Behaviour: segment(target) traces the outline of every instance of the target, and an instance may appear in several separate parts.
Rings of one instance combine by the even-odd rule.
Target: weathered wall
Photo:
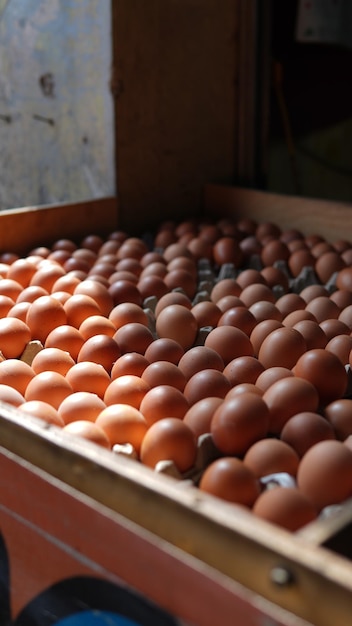
[[[113,103],[110,89],[111,67],[111,0],[0,0],[0,210],[21,206],[83,200],[113,194],[115,190]]]

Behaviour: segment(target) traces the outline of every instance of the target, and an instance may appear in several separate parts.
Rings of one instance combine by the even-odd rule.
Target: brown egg
[[[116,331],[116,326],[109,319],[102,315],[94,315],[96,316],[91,316],[85,319],[79,327],[79,331],[84,339],[85,340],[89,339],[95,335],[99,335],[103,334],[107,336],[112,337]]]
[[[243,253],[241,249],[238,241],[234,238],[230,236],[223,236],[216,241],[213,246],[213,257],[216,264],[220,266],[226,263],[232,263],[236,268],[240,267],[243,260]]]
[[[242,290],[240,286],[234,278],[224,278],[215,283],[210,293],[211,301],[217,304],[219,300],[226,296],[234,296],[239,297]]]
[[[148,252],[148,248],[145,242],[137,237],[127,237],[122,243],[120,247],[117,252],[117,258],[122,259],[126,257],[131,258],[135,258],[139,260]]]
[[[167,338],[157,338],[148,346],[144,354],[145,357],[148,361],[150,363],[163,360],[168,361],[177,365],[182,357],[185,353],[184,349],[178,342],[173,339]]]
[[[258,356],[261,345],[264,340],[272,331],[283,327],[283,323],[278,320],[272,319],[268,319],[257,323],[252,332],[250,336],[250,340],[253,348],[253,352],[254,356]]]
[[[185,270],[196,278],[198,273],[197,267],[197,263],[195,261],[191,255],[191,257],[185,256],[176,256],[167,262],[167,267],[168,273],[177,269],[181,269]]]
[[[284,292],[287,292],[289,288],[289,280],[287,275],[284,271],[279,268],[275,266],[269,266],[265,267],[261,270],[261,274],[264,278],[267,285],[271,288],[278,286],[282,288]]]
[[[284,327],[273,331],[264,339],[259,349],[258,358],[265,368],[277,366],[285,367],[290,369],[294,366],[301,355],[305,353],[307,347],[304,337],[298,331],[293,328],[288,327]]]
[[[216,327],[222,315],[221,309],[213,302],[205,300],[199,302],[192,307],[191,311],[197,322],[199,328],[208,326],[212,327]]]
[[[186,350],[192,347],[196,339],[198,328],[197,321],[189,309],[179,304],[174,304],[166,307],[160,312],[156,319],[156,332],[159,338],[165,337],[177,341],[185,351]]]
[[[311,284],[313,285],[309,285],[303,289],[300,293],[300,297],[304,299],[306,303],[310,303],[309,302],[317,297],[322,296],[327,296],[330,294],[329,293],[325,286],[318,284]]]
[[[288,368],[279,366],[275,366],[266,369],[259,375],[256,381],[256,386],[264,393],[272,385],[278,380],[292,376],[293,376],[292,370]]]
[[[324,408],[323,414],[333,428],[337,439],[343,441],[352,434],[352,398],[341,398],[332,402],[326,406]]]
[[[287,261],[289,269],[293,277],[297,277],[301,273],[304,268],[309,267],[314,267],[315,263],[315,258],[312,253],[308,250],[304,248],[299,248],[292,252],[291,253]]]
[[[327,252],[335,251],[334,250],[333,245],[324,240],[325,241],[318,242],[314,245],[311,247],[311,251],[314,257],[317,259],[321,256]]]
[[[65,376],[67,372],[75,363],[75,361],[69,353],[57,347],[48,347],[39,351],[34,357],[31,363],[31,367],[34,373],[37,374],[44,371],[55,371]]]
[[[262,248],[262,245],[257,239],[254,235],[249,235],[240,240],[239,245],[242,252],[244,256],[244,261],[249,260],[253,255],[259,256]]]
[[[65,398],[72,393],[72,388],[68,380],[63,375],[53,371],[44,371],[35,375],[29,382],[24,395],[25,401],[37,400],[41,400],[51,405],[56,409]]]
[[[136,322],[144,325],[148,327],[148,317],[146,313],[140,305],[134,303],[128,302],[124,302],[117,305],[113,308],[109,314],[108,319],[114,326],[116,330],[121,327],[128,323]]]
[[[337,274],[335,284],[337,289],[340,290],[346,290],[351,293],[352,289],[352,266],[347,266],[349,267],[344,267],[339,270]]]
[[[125,374],[127,375],[120,376],[112,380],[107,387],[103,398],[106,405],[109,406],[113,404],[123,404],[131,406],[139,410],[142,401],[147,392],[151,389],[148,383],[140,377],[132,374]]]
[[[84,320],[91,316],[101,315],[101,311],[95,300],[89,296],[84,294],[72,294],[62,306],[67,320],[62,322],[62,324],[67,324],[76,328],[79,329]],[[40,298],[37,299],[34,304],[40,300]]]
[[[114,340],[117,344],[121,354],[125,354],[127,352],[139,352],[140,354],[144,354],[149,345],[153,342],[154,337],[150,329],[142,323],[136,322],[131,322],[117,329],[117,330],[113,337]]]
[[[227,310],[223,313],[218,321],[218,326],[233,326],[240,329],[244,332],[249,336],[254,328],[257,322],[255,315],[245,306],[237,306]]]
[[[237,395],[228,400],[224,400],[215,412],[211,422],[211,432],[215,445],[223,454],[230,455],[243,455],[254,442],[266,436],[268,432],[269,422],[270,416],[268,407],[261,396],[249,392]]]
[[[95,424],[103,430],[109,439],[111,446],[130,443],[139,455],[141,444],[148,428],[145,419],[139,410],[131,406],[123,404],[113,404],[104,408],[96,419]]]
[[[308,350],[316,348],[325,348],[328,340],[323,328],[315,321],[307,319],[303,319],[293,325],[293,328],[298,331],[302,335],[305,340],[306,344]]]
[[[17,390],[20,394],[24,395],[27,386],[29,382],[34,376],[34,372],[31,366],[23,361],[14,358],[10,358],[0,362],[0,384],[9,386]]]
[[[283,320],[283,316],[281,312],[274,303],[266,301],[258,301],[250,306],[249,311],[255,320],[255,325],[262,321],[269,319],[275,319],[281,322]],[[249,334],[251,333],[254,327],[253,327]]]
[[[264,244],[261,253],[261,260],[264,266],[272,266],[276,262],[280,260],[283,261],[287,261],[290,255],[290,252],[286,244],[280,239],[273,239]]]
[[[48,335],[45,341],[44,348],[58,348],[69,353],[74,360],[76,361],[79,352],[84,342],[84,340],[78,329],[70,325],[64,324],[52,330]]]
[[[58,279],[66,274],[65,270],[62,266],[57,263],[53,261],[46,261],[44,265],[40,265],[32,276],[29,283],[30,286],[39,286],[44,288],[50,293],[54,284]]]
[[[246,307],[250,308],[254,304],[259,301],[267,301],[275,304],[276,299],[273,292],[269,286],[265,284],[258,283],[254,283],[249,285],[242,290],[240,297]]]
[[[142,270],[140,276],[140,280],[141,280],[147,277],[153,276],[157,276],[162,279],[167,273],[167,269],[166,264],[163,260],[157,260],[159,261],[154,261],[147,264]]]
[[[337,304],[337,305],[341,310],[341,311],[348,306],[352,304],[352,291],[351,291],[347,289],[338,289],[331,294],[330,295],[330,299]]]
[[[88,420],[78,420],[68,424],[63,427],[64,432],[84,440],[88,441],[97,445],[105,449],[111,450],[111,444],[108,438],[105,433],[97,424],[92,422]]]
[[[338,335],[350,335],[350,330],[348,326],[342,321],[335,318],[327,318],[320,323],[320,326],[326,336],[328,341],[334,337]]]
[[[182,391],[184,390],[186,383],[186,377],[180,368],[175,364],[171,362],[160,360],[162,361],[155,361],[149,364],[144,370],[141,377],[148,384],[150,388],[153,387],[164,384],[173,386]]]
[[[180,289],[191,299],[195,296],[197,288],[197,280],[191,273],[184,269],[180,268],[169,271],[163,279],[166,287],[166,289],[162,295],[167,294],[167,290]]]
[[[137,304],[141,307],[143,300],[141,294],[137,287],[136,282],[133,282],[129,279],[124,278],[120,278],[115,280],[111,283],[108,291],[112,297],[113,301],[113,306],[117,305],[124,302],[129,302]]]
[[[349,305],[343,309],[339,315],[338,319],[348,326],[352,332],[352,305]]]
[[[194,258],[199,260],[202,259],[206,259],[213,260],[213,246],[212,242],[208,241],[203,237],[198,236],[192,238],[189,242],[187,247],[191,252]]]
[[[155,422],[167,417],[182,419],[189,408],[189,403],[182,392],[178,389],[170,385],[159,385],[150,389],[143,398],[140,405],[140,410],[149,426]]]
[[[329,319],[337,319],[340,313],[340,308],[327,296],[320,296],[310,301],[306,306],[306,310],[312,313],[317,321],[320,323],[324,320]]]
[[[275,303],[277,308],[281,311],[283,318],[285,318],[291,313],[300,309],[306,309],[306,303],[304,299],[298,294],[290,292],[281,296]]]
[[[140,456],[142,463],[154,469],[159,462],[165,460],[172,461],[181,474],[192,468],[195,462],[197,451],[196,438],[192,430],[180,419],[173,417],[169,417],[160,420],[150,426],[143,439],[141,446]]]
[[[297,376],[290,376],[276,381],[264,392],[263,398],[269,410],[270,415],[269,422],[269,432],[276,435],[280,435],[283,427],[288,420],[295,414],[304,411],[309,411],[314,412],[318,409],[319,401],[319,395],[314,385],[309,381]]]
[[[6,384],[0,384],[0,402],[2,402],[18,407],[24,403],[25,399],[24,395],[20,393],[17,389]]]
[[[52,406],[49,403],[38,400],[31,401],[25,402],[18,407],[21,412],[29,416],[38,418],[46,422],[46,423],[61,427],[65,425],[63,420],[59,415],[57,410]]]
[[[216,328],[212,329],[205,339],[204,346],[215,350],[222,358],[225,366],[236,357],[246,355],[253,356],[253,348],[249,337],[240,329],[230,326],[219,326]]]
[[[244,304],[241,299],[237,296],[233,295],[226,295],[217,300],[216,305],[220,310],[223,313],[231,308],[233,308],[237,306],[244,306]]]
[[[236,358],[229,362],[223,370],[223,373],[233,387],[241,383],[255,383],[258,377],[265,369],[261,362],[256,357],[245,355]]]
[[[138,259],[131,257],[125,257],[116,261],[117,256],[115,253],[115,267],[117,271],[127,271],[133,273],[136,277],[140,277],[142,272],[142,267],[140,262]]]
[[[166,247],[163,253],[163,256],[166,262],[168,263],[172,260],[179,257],[184,257],[192,259],[192,254],[188,249],[186,244],[178,243],[180,242],[175,242]]]
[[[282,323],[285,326],[295,327],[298,322],[309,320],[307,321],[312,321],[318,324],[318,323],[314,315],[308,311],[304,309],[300,309],[293,311],[283,318]]]
[[[329,280],[335,273],[340,271],[346,266],[340,254],[332,250],[324,253],[317,258],[315,265],[315,271],[319,279],[323,284],[328,282]]]
[[[329,441],[322,441],[312,446],[305,454],[301,460],[297,474],[297,481],[299,490],[320,510],[329,505],[338,504],[352,496],[352,451],[340,441]]]
[[[142,373],[149,364],[148,359],[143,355],[139,353],[135,352],[128,352],[118,358],[113,365],[110,374],[112,380],[121,376],[125,375],[130,374],[141,377]]]
[[[313,521],[317,518],[317,511],[314,505],[300,490],[294,487],[282,487],[278,486],[272,489],[268,489],[261,493],[254,504],[252,511],[255,516],[259,518],[267,521],[291,532],[296,532],[309,523]]]
[[[224,368],[224,361],[218,352],[212,348],[205,346],[194,346],[185,352],[178,362],[178,367],[184,375],[187,381],[196,373],[205,369],[214,369],[221,372]]]
[[[335,439],[334,431],[327,419],[315,412],[307,411],[303,411],[292,416],[285,424],[281,432],[280,438],[291,446],[297,453],[299,457],[303,457],[309,448],[320,441]]]
[[[299,463],[299,456],[293,447],[286,442],[280,440],[275,438],[265,438],[254,443],[247,451],[243,459],[246,466],[250,468],[253,473],[258,479],[268,475],[283,472],[295,477],[296,475]]]
[[[13,317],[19,319],[25,323],[27,314],[29,308],[31,303],[27,302],[17,302],[19,303],[15,303],[7,313],[6,317]]]
[[[83,391],[88,391],[97,394],[100,398],[104,398],[104,396],[106,389],[110,383],[110,376],[102,365],[92,362],[83,362],[83,361],[72,366],[68,371],[66,375],[66,379],[74,392]]]
[[[140,278],[137,284],[137,287],[142,297],[143,301],[150,297],[154,297],[159,298],[168,293],[168,287],[164,280],[160,277],[155,275],[143,276],[145,277]]]
[[[222,402],[222,398],[212,396],[208,396],[201,399],[190,407],[187,411],[183,419],[184,422],[191,428],[197,439],[203,434],[210,433],[210,428],[211,420],[215,411]]]
[[[224,398],[231,387],[230,382],[222,372],[216,369],[208,368],[197,372],[187,380],[183,393],[190,406],[191,406],[200,400],[209,396]]]
[[[201,478],[199,485],[200,490],[208,493],[220,499],[251,508],[258,497],[260,493],[260,486],[259,482],[249,468],[240,459],[232,457],[225,457],[213,461],[206,469]]]
[[[45,295],[48,296],[49,292],[43,288],[39,286],[28,286],[21,291],[16,299],[16,303],[27,302],[34,302],[38,298]]]
[[[279,226],[275,223],[270,221],[263,221],[258,224],[255,232],[256,236],[259,240],[264,240],[268,237],[280,238],[281,234],[281,230]]]
[[[157,318],[161,311],[168,306],[172,305],[177,304],[184,306],[191,311],[192,307],[192,302],[188,296],[184,293],[179,291],[173,291],[166,294],[159,299],[156,305],[155,310],[155,315]]]
[[[267,284],[266,280],[263,275],[262,272],[253,268],[246,268],[240,272],[236,278],[236,282],[241,288],[242,291],[244,288],[253,284]]]
[[[82,391],[78,392],[72,393],[62,401],[57,410],[60,417],[65,424],[80,420],[86,420],[94,422],[101,412],[106,406],[104,402],[96,393]]]
[[[6,359],[18,358],[23,352],[26,346],[32,338],[29,326],[24,322],[17,318],[5,317],[0,319],[0,351]]]
[[[294,374],[299,377],[303,378],[312,383],[318,391],[320,405],[323,406],[343,396],[347,387],[347,373],[341,362],[335,354],[323,349],[312,349],[303,354],[298,360],[294,368]]]
[[[19,258],[14,261],[9,267],[7,273],[7,278],[14,280],[19,283],[24,287],[29,286],[30,281],[32,277],[37,271],[37,266],[32,262],[25,258]]]
[[[352,348],[352,335],[337,335],[328,341],[325,347],[325,349],[334,354],[338,357],[344,366],[349,364],[349,356],[351,352]]]
[[[117,342],[113,337],[103,334],[97,334],[87,339],[80,350],[77,357],[77,363],[91,361],[102,365],[110,375],[112,367],[115,362],[121,355],[121,351]]]

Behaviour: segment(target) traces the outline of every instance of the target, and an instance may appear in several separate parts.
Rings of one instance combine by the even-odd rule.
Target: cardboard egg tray
[[[58,428],[33,417],[24,422],[20,411],[2,403],[0,412],[0,624],[41,625],[57,623],[74,614],[79,624],[90,612],[102,620],[122,617],[137,625],[222,626],[326,626],[350,623],[352,611],[352,501],[294,534],[258,519],[242,507],[229,504],[201,492],[195,485],[203,468],[217,453],[207,435],[200,439],[196,464],[191,473],[181,476],[166,458],[154,471],[134,461],[132,449],[124,447],[112,453],[69,436]],[[277,195],[236,188],[208,185],[204,191],[203,205],[205,214],[218,218],[227,215],[273,221],[284,227],[294,226],[307,233],[317,232],[329,239],[347,237],[352,206]],[[37,245],[49,244],[60,237],[78,238],[91,233],[109,233],[118,226],[118,204],[115,197],[83,203],[7,211],[0,214],[0,250],[15,250],[23,253]]]

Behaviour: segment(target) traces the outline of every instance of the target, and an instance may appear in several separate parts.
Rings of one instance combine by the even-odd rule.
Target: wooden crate
[[[349,623],[352,606],[352,568],[349,552],[352,504],[336,517],[313,523],[295,535],[257,519],[245,510],[212,498],[189,483],[159,474],[130,459],[119,456],[68,436],[57,427],[45,424],[33,417],[24,420],[20,411],[3,404],[0,408],[0,624],[33,625],[60,624],[89,624],[211,626],[215,624],[249,626],[326,626]],[[347,235],[346,225],[352,207],[269,195],[247,190],[208,185],[204,194],[204,211],[210,215],[246,215],[319,232],[327,231],[331,237]],[[103,199],[92,203],[40,209],[23,209],[0,215],[1,249],[28,249],[34,245],[47,244],[55,238],[112,229],[118,224],[117,199]],[[5,237],[5,233],[21,233],[19,238]]]

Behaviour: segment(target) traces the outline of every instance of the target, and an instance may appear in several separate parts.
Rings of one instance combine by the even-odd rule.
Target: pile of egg
[[[293,532],[342,505],[352,496],[352,242],[341,240],[330,243],[317,234],[306,236],[296,229],[282,230],[275,223],[228,219],[161,223],[156,233],[139,238],[117,230],[104,239],[94,233],[77,242],[59,238],[52,246],[33,249],[24,257],[8,252],[0,255],[0,401],[17,407],[24,419],[35,416],[76,437],[87,439],[102,447],[181,480],[189,479],[203,491],[251,511],[254,515]]]

